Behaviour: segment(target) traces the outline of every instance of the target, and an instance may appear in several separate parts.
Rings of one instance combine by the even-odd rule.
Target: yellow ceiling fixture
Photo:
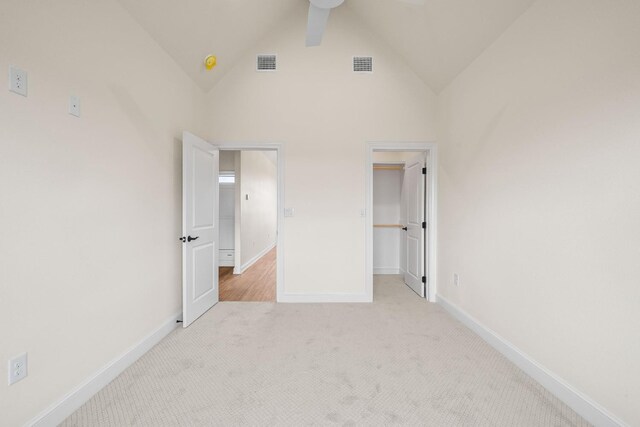
[[[207,55],[204,60],[204,64],[207,70],[211,70],[215,67],[217,63],[217,59],[215,55]]]

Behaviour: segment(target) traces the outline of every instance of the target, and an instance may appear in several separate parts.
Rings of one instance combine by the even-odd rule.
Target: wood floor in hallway
[[[242,274],[238,275],[233,275],[233,267],[219,267],[219,301],[248,301],[275,302],[276,298],[276,248],[274,248],[266,254]]]

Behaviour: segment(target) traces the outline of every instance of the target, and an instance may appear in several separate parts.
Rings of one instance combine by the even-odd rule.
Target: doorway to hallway
[[[220,207],[219,282],[220,301],[276,301],[278,217],[278,161],[277,150],[220,150],[220,173],[219,177]]]

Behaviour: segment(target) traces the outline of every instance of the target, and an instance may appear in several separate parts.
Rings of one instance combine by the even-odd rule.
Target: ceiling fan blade
[[[306,46],[319,46],[322,40],[323,35],[328,19],[331,10],[317,7],[310,3],[309,7],[306,40]]]

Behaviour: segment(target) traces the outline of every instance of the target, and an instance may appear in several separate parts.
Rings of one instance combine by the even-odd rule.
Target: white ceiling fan
[[[309,0],[310,2],[308,16],[308,21],[306,39],[306,47],[319,46],[321,42],[331,9],[335,8],[343,4],[344,0]],[[398,1],[414,5],[424,5],[426,0],[396,0]]]
[[[345,0],[310,0],[306,39],[306,46],[308,47],[320,45],[330,12],[330,10],[341,5]]]

